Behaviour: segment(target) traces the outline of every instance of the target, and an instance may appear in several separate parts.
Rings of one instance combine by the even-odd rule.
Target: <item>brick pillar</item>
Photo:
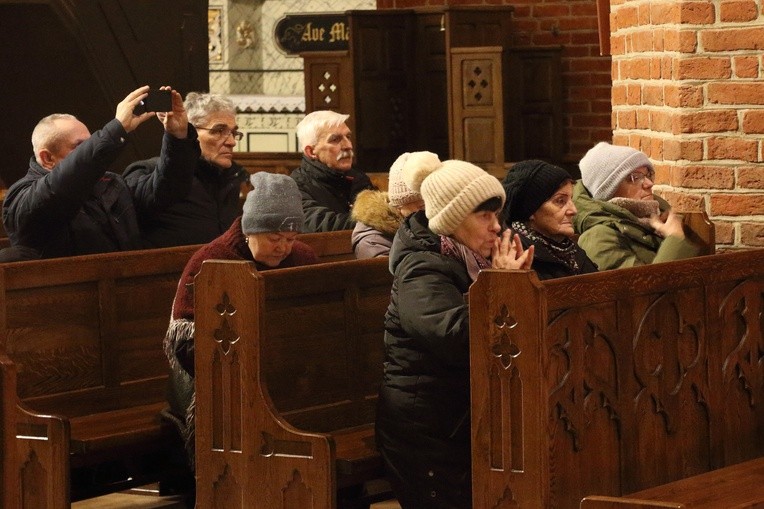
[[[720,248],[764,247],[764,56],[764,0],[611,0],[612,106],[613,143],[639,148],[647,154],[656,166],[656,190],[679,210],[706,210],[716,225],[717,239]]]

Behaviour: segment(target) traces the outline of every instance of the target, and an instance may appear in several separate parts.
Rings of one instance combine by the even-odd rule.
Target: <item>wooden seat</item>
[[[740,463],[648,489],[622,497],[594,496],[585,497],[581,502],[580,509],[659,509],[663,508],[684,509],[743,509],[764,508],[764,456],[756,459]]]

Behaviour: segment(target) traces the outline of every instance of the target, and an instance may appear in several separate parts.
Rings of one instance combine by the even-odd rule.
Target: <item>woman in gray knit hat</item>
[[[384,461],[390,482],[403,509],[451,508],[471,508],[469,345],[469,312],[464,296],[482,268],[508,269],[531,268],[533,248],[524,252],[518,237],[501,236],[498,216],[505,194],[500,182],[480,168],[465,161],[452,160],[443,162],[413,154],[403,163],[402,174],[407,187],[422,195],[426,207],[404,219],[393,241],[390,253],[390,269],[394,276],[390,303],[385,318],[385,372],[379,395],[376,420],[376,442]]]
[[[225,233],[202,247],[190,258],[181,276],[173,303],[170,323],[164,341],[164,348],[171,367],[170,405],[185,442],[191,465],[193,468],[194,448],[194,334],[195,328],[193,282],[201,267],[203,261],[213,259],[253,261],[258,271],[318,263],[317,258],[312,248],[296,239],[303,226],[303,216],[301,196],[296,184],[289,176],[264,172],[259,172],[249,177],[254,189],[248,193],[241,217],[236,218]]]
[[[654,166],[645,154],[632,148],[601,142],[587,152],[579,163],[582,179],[574,188],[573,200],[578,210],[574,223],[575,231],[580,234],[578,243],[601,270],[621,268],[682,259],[698,255],[701,248],[686,238],[681,219],[671,211],[669,204],[652,192],[654,181]]]

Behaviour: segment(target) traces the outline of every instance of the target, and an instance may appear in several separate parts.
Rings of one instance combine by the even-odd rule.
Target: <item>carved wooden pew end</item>
[[[203,507],[336,508],[339,496],[360,491],[363,482],[383,476],[381,460],[374,444],[375,406],[384,353],[383,321],[392,282],[385,257],[258,272],[251,263],[213,260],[205,262],[195,280],[195,323],[197,501]]]

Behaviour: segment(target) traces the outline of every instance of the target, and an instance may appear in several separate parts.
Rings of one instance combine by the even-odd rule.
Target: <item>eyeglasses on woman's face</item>
[[[199,130],[206,130],[213,137],[217,139],[225,139],[229,136],[233,136],[236,141],[240,141],[245,134],[240,131],[233,129],[231,129],[226,126],[214,126],[210,128],[195,126]]]
[[[647,171],[636,171],[631,173],[626,177],[625,181],[634,184],[641,185],[645,179],[649,179],[652,182],[654,182],[654,171],[648,169]]]

